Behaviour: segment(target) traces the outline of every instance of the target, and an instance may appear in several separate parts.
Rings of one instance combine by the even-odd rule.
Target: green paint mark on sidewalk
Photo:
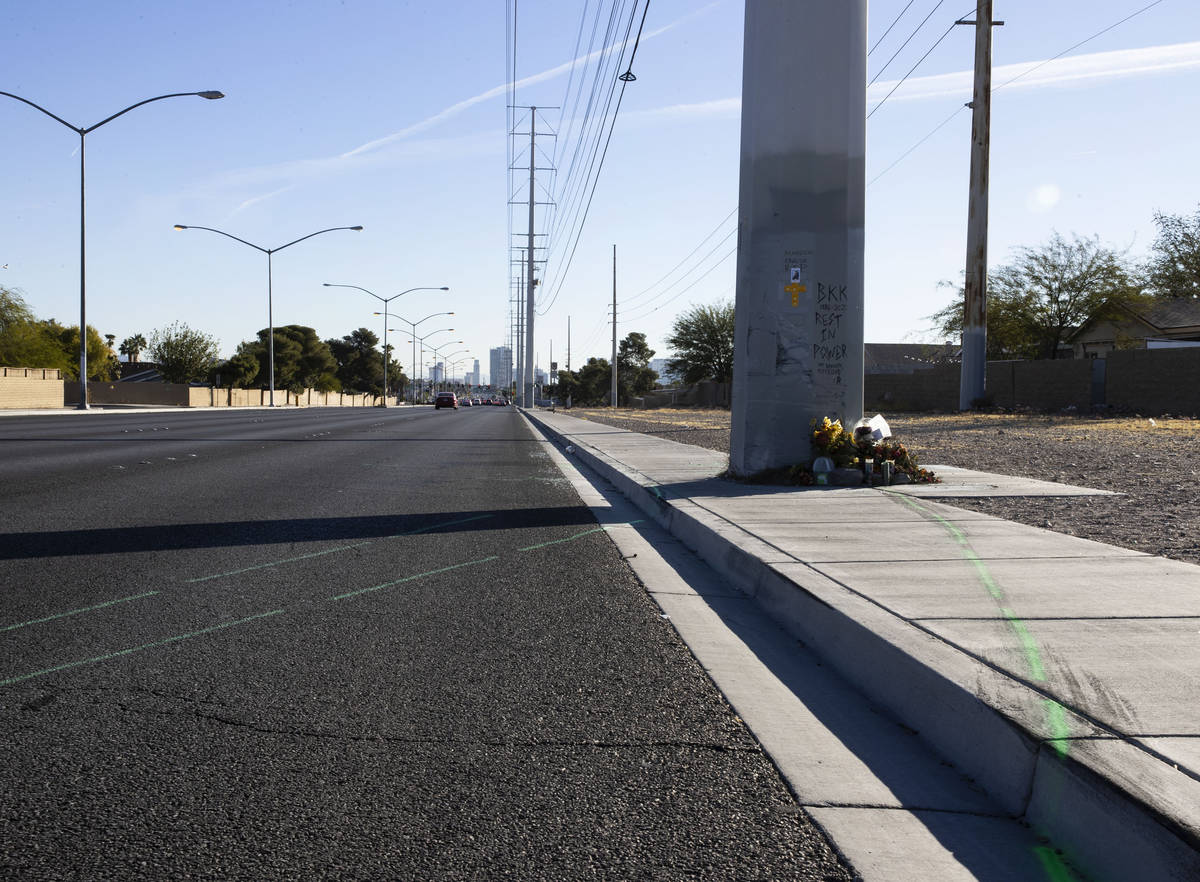
[[[118,604],[159,594],[159,591],[150,591],[139,594],[123,597],[86,607],[63,612],[36,619],[0,627],[0,633],[79,614],[104,608]]]
[[[160,647],[206,634],[244,624],[267,617],[281,614],[284,610],[276,609],[233,621],[220,624],[128,648],[88,658],[65,663],[60,665],[0,680],[0,687],[12,685],[31,679],[57,672],[133,654],[142,651]]]
[[[1071,871],[1054,849],[1044,846],[1040,846],[1033,849],[1035,855],[1040,862],[1048,880],[1052,882],[1073,882],[1078,878]]]
[[[960,547],[963,558],[972,565],[980,582],[997,604],[1001,616],[1018,639],[1031,679],[1040,682],[1046,682],[1047,678],[1040,648],[1025,622],[1007,605],[1004,591],[992,576],[985,563],[972,548],[964,532],[950,521],[922,505],[913,498],[900,494],[890,494],[923,516],[941,524]],[[1053,699],[1043,700],[1046,727],[1050,745],[1061,757],[1065,757],[1069,750],[1070,727],[1065,707]]]

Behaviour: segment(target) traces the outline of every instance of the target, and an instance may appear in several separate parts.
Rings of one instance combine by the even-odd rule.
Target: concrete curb
[[[617,461],[582,438],[564,434],[529,411],[521,411],[549,437],[574,447],[575,457],[613,485],[633,503],[757,602],[771,617],[906,726],[916,731],[936,752],[980,783],[1005,811],[1035,827],[1098,879],[1200,879],[1200,836],[1194,786],[1184,786],[1165,764],[1062,706],[1073,737],[1068,744],[1045,737],[1045,709],[1054,697],[997,669],[904,620],[864,596],[787,555],[689,499],[668,499],[650,478]]]

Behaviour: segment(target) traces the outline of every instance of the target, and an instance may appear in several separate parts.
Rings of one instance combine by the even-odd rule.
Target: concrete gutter
[[[526,411],[526,416],[735,585],[799,640],[981,786],[1011,816],[1022,819],[1066,850],[1072,862],[1097,879],[1200,880],[1200,723],[1194,711],[1200,694],[1200,568],[1003,521],[931,501],[877,489],[748,487],[714,479],[726,463],[722,454],[556,414]],[[1005,484],[996,491],[1012,493],[1012,482],[981,480],[972,472],[957,483]]]

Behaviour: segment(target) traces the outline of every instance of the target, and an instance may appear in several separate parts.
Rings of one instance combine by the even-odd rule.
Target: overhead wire
[[[944,0],[939,0],[934,7],[882,67],[878,70],[873,78],[868,82],[868,86],[873,85],[896,58],[929,20],[937,10],[944,2]]]
[[[870,56],[886,38],[891,31],[913,4],[916,0],[909,0],[909,1],[888,27],[883,34],[869,50],[867,55],[868,59]]]
[[[620,110],[628,80],[619,76],[621,86],[615,107],[612,112],[603,148],[591,179],[591,185],[586,204],[583,208],[578,220],[569,230],[574,230],[571,250],[563,269],[556,277],[556,287],[548,302],[538,313],[543,315],[551,309],[556,301],[566,279],[580,240],[602,171]],[[631,7],[629,24],[626,29],[624,44],[618,58],[624,57],[624,47],[628,45],[630,33],[632,29],[632,21],[637,9],[636,0]],[[631,60],[637,52],[637,41],[635,41],[630,56]],[[643,0],[647,9],[650,0]],[[645,10],[642,17],[644,24]]]
[[[945,31],[925,53],[876,105],[871,111],[867,113],[867,119],[871,118],[915,71],[953,30],[957,24],[957,20]]]
[[[1163,0],[1154,0],[1123,18],[1036,65],[996,87],[991,91],[994,93],[1039,69],[1103,35],[1165,1]],[[959,106],[953,112],[867,183],[868,188],[902,162],[908,156],[940,130],[965,109],[965,106]]]
[[[736,206],[719,223],[696,247],[668,272],[650,286],[622,301],[622,305],[631,303],[657,287],[668,278],[695,254],[708,240],[712,238],[738,210]]]

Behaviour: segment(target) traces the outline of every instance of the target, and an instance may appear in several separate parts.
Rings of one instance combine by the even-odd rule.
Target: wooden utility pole
[[[616,245],[613,244],[613,272],[612,335],[611,390],[611,407],[618,408],[618,381],[617,358],[618,351],[617,344],[617,306]]]
[[[1004,24],[992,20],[993,0],[978,0],[975,22],[960,21],[956,24],[975,24],[975,76],[973,100],[970,105],[973,111],[969,206],[964,294],[964,309],[959,404],[960,410],[969,410],[986,395],[986,299],[989,177],[992,26]]]

